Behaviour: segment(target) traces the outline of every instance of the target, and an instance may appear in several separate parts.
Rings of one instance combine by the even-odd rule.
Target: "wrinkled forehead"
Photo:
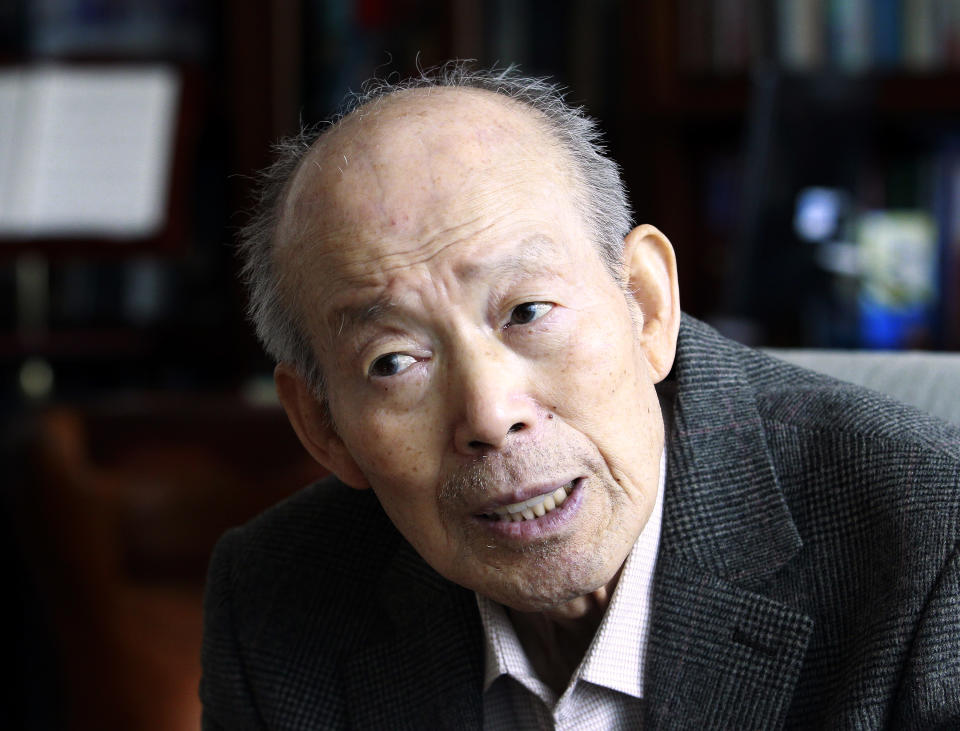
[[[475,189],[523,178],[527,184],[572,185],[573,172],[561,148],[536,111],[493,92],[474,89],[433,88],[403,91],[356,110],[317,142],[304,159],[291,182],[282,213],[278,241],[281,245],[307,237],[316,245],[330,239],[351,239],[354,232],[405,227],[412,241],[430,225],[433,213],[475,193]]]
[[[492,228],[508,236],[511,228],[529,228],[559,202],[565,216],[577,217],[572,192],[576,187],[572,167],[545,124],[523,105],[482,90],[429,89],[404,92],[381,103],[361,108],[319,141],[302,162],[287,193],[274,252],[282,282],[283,295],[298,315],[311,320],[342,290],[369,283],[371,273],[417,262],[431,262],[440,251],[452,253]]]

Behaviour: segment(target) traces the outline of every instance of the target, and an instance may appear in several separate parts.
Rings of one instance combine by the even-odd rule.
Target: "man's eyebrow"
[[[517,249],[503,256],[490,261],[466,262],[457,268],[458,276],[466,280],[486,279],[497,283],[510,280],[524,274],[555,273],[562,271],[558,263],[561,258],[561,249],[548,236],[536,235],[525,239]],[[334,308],[327,321],[328,331],[334,339],[342,337],[344,333],[354,332],[382,320],[400,305],[395,299],[384,293],[371,302]]]
[[[535,235],[526,239],[514,250],[502,257],[487,261],[465,263],[458,268],[458,275],[466,280],[487,279],[495,282],[515,277],[519,274],[532,274],[561,271],[559,264],[562,252],[552,239],[542,235]]]
[[[386,315],[397,307],[397,302],[387,295],[383,294],[374,301],[358,305],[346,306],[334,309],[328,320],[328,331],[335,337],[341,337],[343,333],[355,330],[383,319]]]

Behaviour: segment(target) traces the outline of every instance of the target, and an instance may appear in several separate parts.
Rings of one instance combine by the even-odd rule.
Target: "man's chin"
[[[514,575],[517,581],[503,581],[501,572],[500,580],[485,583],[475,589],[478,593],[515,611],[527,613],[539,612],[563,616],[569,614],[571,619],[584,613],[588,607],[594,606],[597,600],[610,594],[619,574],[619,564],[604,570],[599,566],[582,567],[582,572],[572,571],[569,565],[551,575],[544,576],[549,567],[541,565],[536,568],[534,576],[523,577],[523,572]]]

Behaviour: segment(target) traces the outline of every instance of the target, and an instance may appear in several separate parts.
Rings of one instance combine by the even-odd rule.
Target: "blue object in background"
[[[873,5],[874,60],[877,67],[883,69],[891,69],[896,67],[901,59],[901,35],[900,0],[874,0]]]
[[[929,335],[931,319],[933,315],[931,306],[927,303],[921,303],[895,307],[875,301],[868,296],[861,296],[858,301],[859,306],[861,346],[870,349],[898,350],[924,347]]]

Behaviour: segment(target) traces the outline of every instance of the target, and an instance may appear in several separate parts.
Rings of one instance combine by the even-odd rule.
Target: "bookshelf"
[[[638,142],[626,148],[624,168],[640,218],[659,224],[677,244],[685,309],[729,328],[731,334],[753,342],[787,345],[959,348],[960,339],[960,224],[960,164],[956,153],[960,131],[960,16],[957,3],[864,0],[842,3],[814,0],[762,3],[745,0],[658,2],[624,6],[624,25],[634,42],[624,45],[625,99],[618,124]],[[936,250],[928,276],[936,286],[926,300],[926,321],[897,340],[877,339],[856,330],[860,295],[869,286],[867,269],[849,271],[852,262],[871,248],[862,244],[864,222],[877,210],[890,210],[890,226],[906,220],[904,212],[930,218]],[[804,191],[829,188],[844,205],[845,230],[835,235],[854,246],[815,245],[802,241],[794,225]],[[842,251],[848,271],[838,274],[836,260]],[[890,16],[902,20],[893,34]],[[913,254],[930,247],[918,241]]]
[[[244,345],[240,295],[235,289],[227,210],[239,206],[240,192],[231,199],[227,187],[240,156],[237,143],[259,118],[257,111],[238,116],[242,121],[228,129],[225,103],[242,83],[226,69],[223,25],[237,16],[227,4],[187,7],[179,3],[130,3],[93,11],[87,4],[65,0],[41,4],[14,2],[0,18],[0,33],[11,40],[1,70],[9,76],[52,77],[68,95],[81,96],[83,81],[98,93],[101,78],[161,74],[172,80],[170,144],[163,153],[160,202],[155,225],[143,225],[137,230],[68,224],[60,229],[6,230],[0,233],[0,371],[3,380],[2,401],[15,404],[24,397],[86,398],[94,394],[139,387],[190,388],[218,382],[224,389],[242,377]],[[22,382],[26,371],[39,365],[51,374],[50,390],[25,394]],[[104,124],[103,143],[120,145],[131,134]],[[97,106],[91,104],[89,137],[97,137]],[[14,170],[13,184],[23,189],[30,176]],[[116,163],[143,170],[132,156],[119,156]],[[78,176],[76,186],[92,185],[94,174]],[[75,133],[70,115],[60,115],[67,133]],[[80,145],[80,159],[96,148],[92,141]],[[123,197],[122,189],[101,197],[114,202]],[[43,145],[25,142],[22,149],[34,152]],[[247,78],[246,88],[256,95],[260,89]],[[216,361],[234,364],[216,371]]]
[[[832,286],[808,247],[799,244],[791,225],[796,197],[803,187],[831,186],[848,192],[856,210],[893,205],[924,209],[948,223],[949,171],[960,130],[960,68],[955,17],[929,14],[935,3],[906,0],[851,0],[859,11],[841,15],[831,0],[650,0],[646,2],[418,0],[402,3],[224,1],[206,6],[137,2],[128,7],[159,14],[158,24],[143,38],[119,5],[100,21],[69,15],[87,6],[72,0],[35,4],[17,0],[0,12],[5,66],[51,61],[80,65],[164,63],[174,66],[183,81],[172,181],[163,229],[148,237],[120,243],[90,236],[5,238],[0,253],[0,368],[9,385],[24,357],[49,358],[62,383],[122,382],[233,385],[268,366],[244,321],[232,243],[250,199],[251,175],[269,162],[271,142],[331,113],[344,92],[374,73],[406,75],[450,57],[474,57],[482,64],[518,62],[525,73],[550,75],[571,87],[571,99],[598,117],[628,183],[638,218],[659,225],[677,245],[686,310],[708,320],[730,315],[756,324],[759,340],[782,345],[831,344],[806,328],[796,303]],[[955,258],[949,251],[941,265],[939,321],[924,346],[960,348],[960,311]],[[17,324],[17,277],[35,278],[46,268],[47,303],[26,319],[48,318],[26,335]],[[876,44],[883,33],[864,19],[879,8],[919,17],[896,52]],[[120,291],[149,280],[164,294],[151,315],[130,317]],[[846,37],[859,39],[856,53],[838,53]],[[783,20],[789,5],[799,14],[789,27]],[[799,41],[785,29],[793,28],[814,35]]]

